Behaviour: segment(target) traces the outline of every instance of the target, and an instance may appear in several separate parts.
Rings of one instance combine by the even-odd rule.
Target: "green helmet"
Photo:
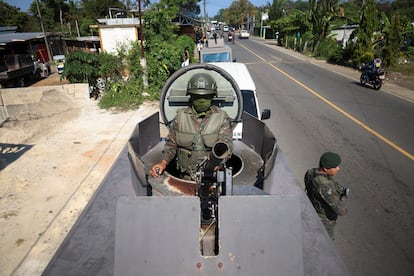
[[[217,87],[216,83],[213,78],[209,75],[205,73],[197,73],[191,77],[188,83],[187,90],[187,94],[204,95],[216,95],[217,93]]]

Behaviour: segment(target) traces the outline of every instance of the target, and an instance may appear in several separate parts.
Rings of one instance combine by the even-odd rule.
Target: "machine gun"
[[[197,167],[195,183],[196,181],[196,196],[200,197],[201,215],[201,224],[209,224],[217,217],[218,205],[218,198],[222,195],[231,194],[232,190],[232,167],[225,167],[222,160],[226,160],[230,153],[229,146],[223,142],[217,142],[213,147],[209,157],[203,160]]]
[[[201,214],[200,229],[200,251],[203,256],[213,256],[217,255],[219,250],[218,241],[219,234],[218,227],[218,209],[219,197],[223,195],[232,195],[232,167],[226,167],[223,161],[227,159],[230,154],[229,148],[227,144],[222,142],[217,142],[213,147],[209,157],[204,159],[197,167],[195,182],[195,193],[200,199],[200,210]]]

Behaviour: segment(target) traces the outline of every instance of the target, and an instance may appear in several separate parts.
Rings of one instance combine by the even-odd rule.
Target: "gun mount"
[[[247,275],[350,275],[335,249],[332,242],[308,199],[301,189],[282,152],[278,149],[275,137],[262,121],[241,112],[243,102],[238,99],[239,91],[237,83],[222,69],[208,65],[190,65],[173,74],[162,91],[161,111],[138,123],[130,138],[127,149],[122,153],[88,206],[45,271],[44,275],[146,275]],[[201,165],[199,180],[191,181],[180,179],[174,170],[174,164],[161,177],[153,178],[147,173],[153,164],[161,159],[164,141],[160,136],[160,116],[167,126],[180,104],[186,104],[184,83],[194,73],[201,70],[209,72],[223,82],[216,100],[222,103],[222,108],[229,108],[234,120],[243,120],[243,138],[233,140],[232,156],[219,169],[209,173]],[[202,216],[204,207],[209,220],[203,223]],[[218,147],[216,153],[219,157],[226,151]],[[206,199],[202,208],[201,197]]]

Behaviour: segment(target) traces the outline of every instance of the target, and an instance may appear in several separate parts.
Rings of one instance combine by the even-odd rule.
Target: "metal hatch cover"
[[[269,196],[262,195],[256,196],[223,196],[219,198],[219,255],[204,257],[200,252],[199,234],[200,214],[200,203],[198,197],[124,197],[119,199],[117,206],[115,241],[115,262],[114,275],[124,276],[133,275],[157,276],[162,275],[229,275],[245,276],[258,275],[292,275],[299,276],[304,275],[300,201],[297,197]]]

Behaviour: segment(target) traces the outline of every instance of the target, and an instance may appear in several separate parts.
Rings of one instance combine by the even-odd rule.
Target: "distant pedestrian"
[[[336,223],[337,217],[347,214],[346,200],[348,195],[349,190],[340,185],[337,181],[334,180],[334,177],[340,170],[339,166],[341,162],[341,158],[338,154],[331,152],[325,152],[320,158],[319,164],[318,168],[309,169],[306,173],[304,179],[307,194],[314,207],[331,238],[334,239],[334,230]]]
[[[189,65],[190,63],[190,56],[189,47],[187,47],[189,46],[185,47],[184,54],[184,60],[181,65],[181,67],[185,67]]]
[[[199,40],[197,44],[197,48],[198,54],[199,62],[201,62],[201,50],[203,46],[202,45],[201,40]]]
[[[217,44],[217,34],[215,31],[213,34],[213,39],[214,37],[215,44]]]

